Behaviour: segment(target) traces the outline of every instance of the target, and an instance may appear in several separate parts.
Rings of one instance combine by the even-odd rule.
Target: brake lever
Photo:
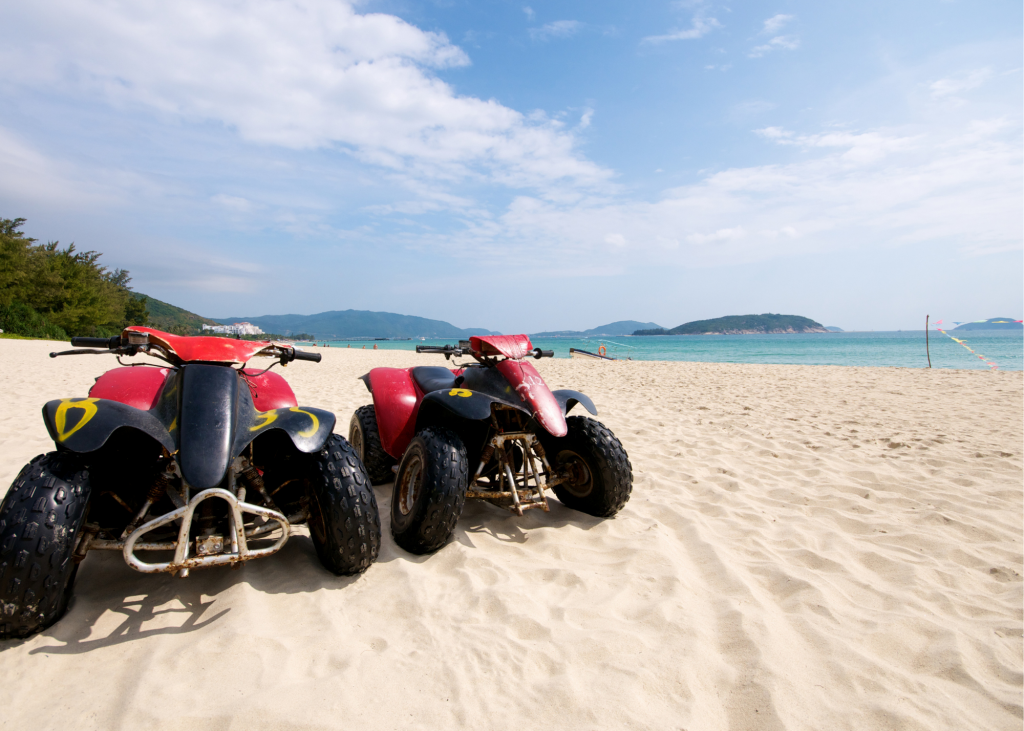
[[[88,349],[78,348],[68,351],[52,352],[48,355],[53,359],[59,356],[83,354],[114,354],[118,356],[124,355],[129,356],[133,356],[139,353],[143,349],[136,345],[126,345],[121,347],[104,350],[98,349]]]
[[[92,349],[78,349],[58,352],[53,352],[49,353],[49,357],[54,358],[67,355],[92,354],[121,354],[123,349],[110,349],[106,350]]]

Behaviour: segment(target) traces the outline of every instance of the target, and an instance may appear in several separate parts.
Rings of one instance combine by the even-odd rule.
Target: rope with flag
[[[960,339],[952,335],[941,327],[944,321],[940,320],[934,323],[937,330],[962,346],[989,366],[994,370],[998,370],[998,365],[988,359],[983,355],[978,353],[968,345],[966,340]],[[991,324],[1007,324],[1015,322],[1020,323],[1024,321],[1020,320],[1000,320],[996,321],[991,321]],[[971,322],[979,323],[989,323],[989,320],[980,320]],[[960,325],[960,322],[954,322],[955,325]]]

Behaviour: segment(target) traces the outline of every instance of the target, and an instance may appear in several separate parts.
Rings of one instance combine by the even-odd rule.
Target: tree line
[[[129,286],[131,279],[127,270],[107,268],[99,263],[101,253],[93,251],[78,252],[73,243],[62,249],[57,241],[40,244],[20,231],[26,219],[0,219],[0,330],[7,333],[66,341],[71,336],[109,336],[117,334],[130,325],[147,325],[149,316],[146,298],[135,295]]]

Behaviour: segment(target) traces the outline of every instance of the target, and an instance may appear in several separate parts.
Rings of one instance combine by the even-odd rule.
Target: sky
[[[923,329],[924,319],[969,320],[1022,314],[1024,299],[1024,167],[1022,163],[1022,7],[1020,1],[702,2],[510,2],[503,0],[174,0],[37,0],[0,6],[0,218],[25,217],[27,235],[104,253],[101,263],[130,270],[136,290],[212,318],[354,309],[396,312],[507,332],[582,329],[626,318],[672,327],[696,319],[765,312],[801,315],[849,330]]]

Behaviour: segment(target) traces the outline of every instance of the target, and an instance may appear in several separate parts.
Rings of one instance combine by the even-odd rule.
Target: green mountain
[[[288,335],[295,333],[308,333],[319,339],[341,339],[367,337],[408,338],[420,337],[437,338],[456,338],[477,335],[498,334],[485,329],[475,328],[464,329],[456,327],[447,322],[406,315],[382,312],[349,310],[332,311],[309,315],[296,314],[217,318],[216,323],[229,324],[245,321],[257,326],[264,331]]]
[[[730,316],[706,320],[690,322],[668,330],[641,329],[632,334],[637,335],[680,335],[703,334],[747,334],[770,333],[820,333],[829,332],[822,325],[808,318],[797,316],[766,313],[761,315]]]
[[[621,336],[630,335],[639,329],[664,329],[658,324],[651,322],[645,323],[637,321],[628,320],[624,321],[618,321],[584,331],[549,331],[530,334],[533,337],[580,337],[603,336]]]
[[[215,325],[220,323],[140,293],[134,292],[132,294],[138,299],[146,298],[146,307],[149,313],[148,326],[164,331],[181,334],[196,334],[200,331],[202,324]]]
[[[962,324],[955,328],[956,331],[977,330],[1019,330],[1024,329],[1024,324],[1009,317],[997,317],[982,321],[973,322]]]

